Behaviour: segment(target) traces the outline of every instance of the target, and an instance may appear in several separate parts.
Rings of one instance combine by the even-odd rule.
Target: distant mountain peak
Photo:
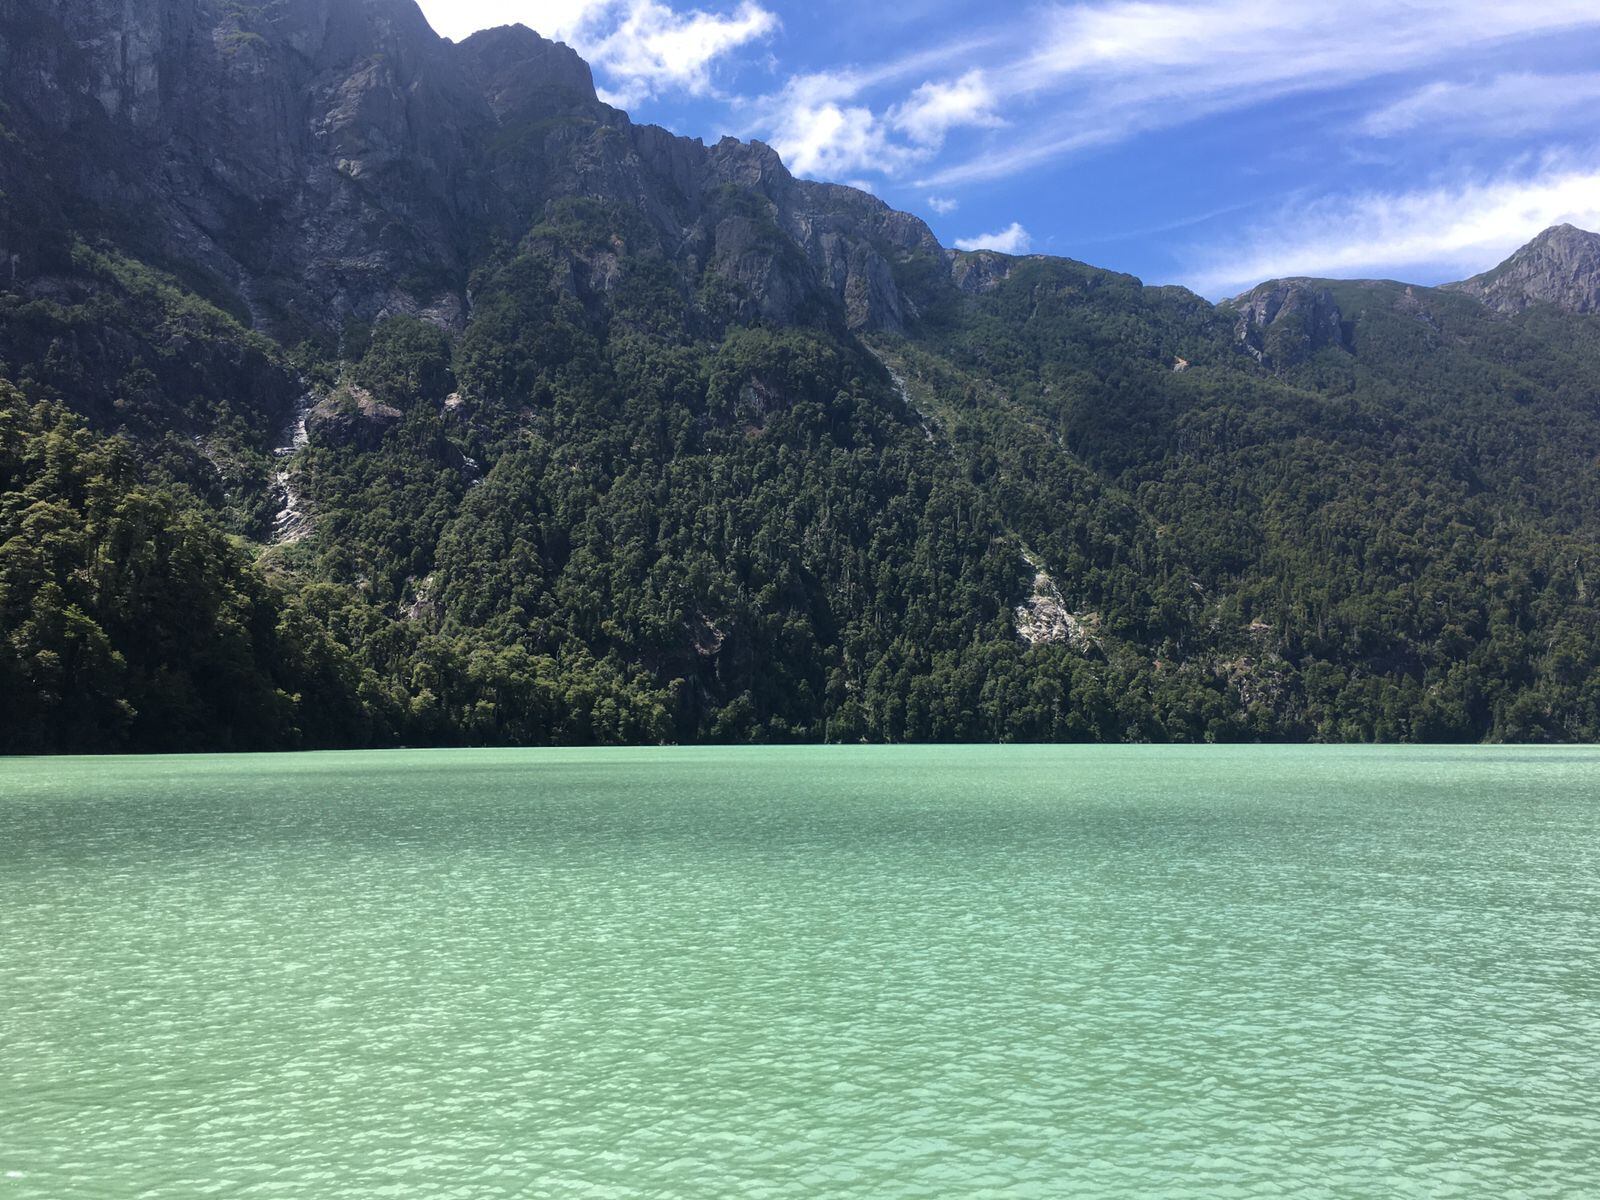
[[[1547,229],[1530,241],[1529,246],[1544,242],[1570,242],[1595,239],[1600,235],[1582,229],[1570,223],[1560,223]]]
[[[1536,303],[1548,303],[1571,313],[1600,312],[1600,235],[1569,224],[1560,224],[1545,230],[1494,269],[1467,280],[1446,286],[1473,296],[1500,312],[1519,312]]]

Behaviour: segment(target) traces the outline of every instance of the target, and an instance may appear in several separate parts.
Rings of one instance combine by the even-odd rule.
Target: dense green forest
[[[1600,323],[1540,307],[1508,320],[1459,295],[1386,284],[1329,285],[1345,319],[1339,343],[1318,347],[1293,333],[1268,370],[1241,365],[1234,311],[1073,264],[1038,260],[1024,265],[955,332],[903,350],[899,359],[975,472],[1007,491],[1006,515],[1071,581],[1075,600],[1116,618],[1126,636],[1169,662],[1203,660],[1229,677],[1230,700],[1254,716],[1260,736],[1365,740],[1591,739],[1600,728],[1600,629],[1589,594],[1600,522]],[[1131,531],[1101,546],[1102,576],[1082,527],[1064,544],[1059,514],[1083,507],[1084,482],[1064,462],[1068,456],[1107,492],[1127,498]]]
[[[1266,369],[1238,351],[1230,310],[1066,262],[1034,260],[911,338],[721,322],[691,297],[589,308],[550,283],[553,263],[610,233],[607,211],[540,227],[482,274],[475,319],[458,337],[408,316],[350,333],[348,358],[279,349],[150,270],[80,249],[115,313],[13,308],[9,345],[43,346],[0,384],[0,607],[5,744],[9,750],[780,740],[1566,739],[1600,733],[1600,627],[1588,598],[1600,497],[1600,417],[1584,381],[1600,377],[1600,328],[1545,310],[1508,322],[1465,298],[1429,293],[1430,323],[1406,315],[1398,288],[1348,288],[1351,340]],[[320,398],[289,471],[312,517],[304,537],[274,538],[271,447],[294,402],[240,404],[232,379],[181,379],[195,361],[234,362],[259,355],[252,378],[302,379]],[[86,325],[127,328],[133,361],[116,382],[73,404],[84,360],[53,354]],[[1035,586],[1033,562],[1048,572],[1072,635],[1029,644],[1015,615]],[[149,393],[175,387],[198,441],[147,417]],[[138,339],[183,328],[184,361],[164,364]],[[67,408],[119,415],[121,434],[98,433]],[[618,286],[629,300],[647,294],[649,257]]]
[[[0,77],[0,752],[735,741],[1181,740],[1554,741],[1600,739],[1600,320],[1505,288],[1538,286],[1542,262],[1589,262],[1594,234],[1553,229],[1489,292],[1369,282],[1276,281],[1224,305],[1066,260],[944,251],[920,222],[852,189],[794,180],[766,146],[679,140],[600,103],[577,55],[517,28],[441,43],[407,0],[151,9],[220,23],[221,41],[101,0],[68,10],[26,0],[27,21],[0,16],[0,61],[50,66]],[[132,108],[104,105],[100,41],[70,23],[133,31],[159,49],[167,83]],[[338,136],[306,138],[300,110]]]

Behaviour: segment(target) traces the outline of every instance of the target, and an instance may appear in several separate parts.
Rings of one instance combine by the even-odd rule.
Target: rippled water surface
[[[862,749],[386,754],[0,762],[0,1197],[1227,1197],[1600,1197],[1600,753],[1578,750]]]

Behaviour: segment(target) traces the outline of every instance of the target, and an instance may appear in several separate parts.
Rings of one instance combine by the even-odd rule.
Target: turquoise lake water
[[[1600,1197],[1600,751],[1563,749],[1017,748],[793,749],[404,753],[0,762],[0,1197],[959,1197]]]

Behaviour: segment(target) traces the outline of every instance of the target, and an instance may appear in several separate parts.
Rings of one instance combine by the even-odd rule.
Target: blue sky
[[[858,185],[927,220],[944,244],[1064,255],[1219,297],[1266,278],[1298,274],[1395,277],[1426,284],[1464,277],[1493,265],[1542,228],[1564,221],[1600,230],[1600,0],[1096,0],[1086,3],[986,4],[963,0],[701,0],[421,0],[437,31],[452,38],[515,20],[574,45],[593,64],[601,93],[637,119],[710,141],[729,133],[774,144],[796,174]]]

